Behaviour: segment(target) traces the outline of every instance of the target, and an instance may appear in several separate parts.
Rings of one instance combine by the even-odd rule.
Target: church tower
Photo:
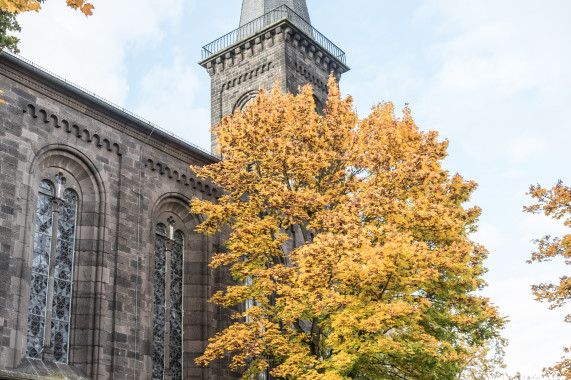
[[[345,53],[312,26],[306,0],[243,0],[239,27],[233,31],[204,46],[202,50],[202,61],[198,63],[206,68],[211,78],[211,124],[216,125],[224,116],[244,107],[256,95],[260,88],[271,88],[276,78],[280,80],[283,89],[296,94],[298,87],[310,83],[313,87],[317,108],[321,109],[326,105],[328,76],[331,72],[339,80],[342,74],[350,69],[346,64]],[[215,141],[212,140],[212,154],[217,155]]]

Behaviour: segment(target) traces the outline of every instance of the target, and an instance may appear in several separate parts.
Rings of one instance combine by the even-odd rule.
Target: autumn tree
[[[557,220],[563,220],[563,224],[567,227],[571,227],[571,189],[560,181],[550,189],[543,188],[539,185],[531,186],[528,195],[535,199],[537,203],[523,208],[525,212],[534,213],[542,213]],[[527,263],[549,261],[560,257],[566,265],[571,265],[571,234],[567,234],[561,238],[548,236],[536,240],[537,250],[533,253]],[[561,308],[571,301],[571,278],[566,275],[562,275],[557,283],[544,283],[531,286],[537,301],[548,302],[550,309]],[[563,356],[560,362],[549,368],[544,368],[544,375],[549,376],[555,376],[571,380],[571,356]],[[571,313],[566,315],[565,321],[571,324]],[[566,354],[571,353],[571,346],[563,349]]]
[[[232,368],[245,367],[244,379],[268,369],[273,377],[288,379],[455,379],[482,344],[497,336],[504,322],[488,299],[474,293],[486,285],[482,279],[485,248],[469,239],[481,210],[477,207],[464,207],[477,184],[441,169],[448,143],[438,140],[436,131],[422,132],[416,126],[407,107],[398,119],[391,103],[378,104],[367,118],[358,120],[350,97],[342,98],[335,81],[330,78],[328,103],[322,114],[316,112],[311,87],[303,87],[297,96],[281,92],[277,83],[269,93],[263,90],[243,111],[226,117],[214,130],[223,160],[205,167],[193,167],[199,177],[208,178],[227,192],[215,202],[192,200],[191,212],[207,216],[197,230],[208,235],[229,226],[231,231],[224,251],[216,254],[209,265],[228,268],[237,283],[214,295],[211,302],[238,310],[231,325],[211,340],[204,354],[195,361],[202,366],[229,353]],[[292,241],[293,232],[302,237]]]

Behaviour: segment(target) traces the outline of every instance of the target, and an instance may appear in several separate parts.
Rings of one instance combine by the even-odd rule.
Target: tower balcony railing
[[[279,21],[286,19],[290,21],[304,32],[309,37],[344,64],[346,64],[346,57],[344,51],[339,48],[322,34],[314,28],[308,22],[286,5],[282,5],[270,11],[235,30],[234,30],[206,45],[202,49],[202,59],[204,60],[234,44],[253,35],[257,32]]]

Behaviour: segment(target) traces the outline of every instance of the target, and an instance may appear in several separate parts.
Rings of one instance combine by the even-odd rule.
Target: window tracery
[[[182,379],[182,317],[183,313],[182,304],[183,256],[184,236],[181,231],[174,231],[174,220],[170,218],[166,221],[169,225],[168,229],[163,223],[157,224],[155,232],[154,289],[153,342],[153,354],[152,358],[153,364],[152,379],[163,379],[164,373],[169,372],[173,380]]]
[[[164,339],[165,317],[165,272],[166,250],[166,229],[163,224],[158,224],[156,228],[154,271],[154,305],[153,328],[153,364],[152,379],[162,379],[164,371]]]
[[[43,350],[43,340],[47,299],[49,266],[51,245],[52,227],[52,203],[51,199],[55,193],[52,184],[47,181],[42,181],[39,186],[39,190],[36,213],[36,222],[34,240],[32,269],[30,301],[28,323],[27,355],[31,358],[41,359]]]
[[[68,188],[61,193],[66,181],[61,172],[56,177],[55,190],[53,183],[47,180],[42,180],[39,185],[33,251],[31,286],[27,338],[27,356],[36,359],[52,360],[61,363],[67,363],[68,359],[74,250],[76,226],[78,197],[74,190]]]
[[[171,267],[171,292],[170,296],[171,302],[170,325],[171,332],[170,337],[170,366],[173,379],[182,379],[182,316],[183,312],[182,308],[183,300],[182,296],[183,264],[183,251],[184,235],[179,231],[174,232],[174,242],[172,250]]]

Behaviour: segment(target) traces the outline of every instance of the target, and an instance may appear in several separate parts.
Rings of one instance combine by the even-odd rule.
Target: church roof
[[[285,5],[291,9],[305,21],[309,24],[311,24],[306,1],[304,0],[243,0],[240,22],[240,27],[260,17],[274,9],[283,5]]]
[[[21,56],[4,51],[0,53],[0,63],[7,63],[16,67],[27,75],[34,75],[46,81],[60,90],[71,94],[77,100],[106,111],[125,122],[125,126],[129,125],[141,130],[145,135],[158,137],[171,142],[209,163],[218,161],[218,159],[209,152],[201,147],[169,131],[98,95],[82,87],[77,85]]]

